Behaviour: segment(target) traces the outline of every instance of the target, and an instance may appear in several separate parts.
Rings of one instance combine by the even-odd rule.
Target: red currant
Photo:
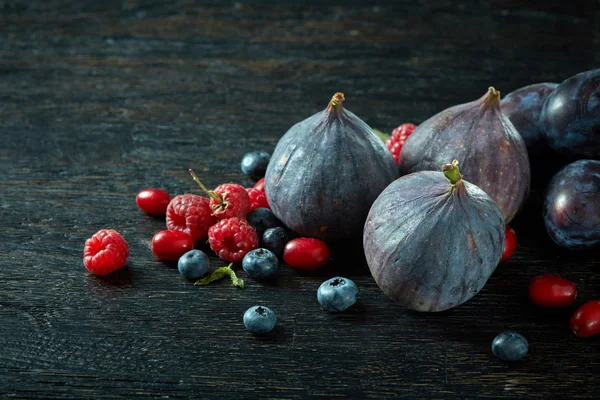
[[[544,307],[566,307],[574,304],[577,294],[577,290],[575,284],[565,279],[553,274],[545,274],[533,277],[530,282],[529,287],[529,297],[534,304]]]
[[[194,239],[188,234],[180,231],[170,230],[164,230],[155,234],[152,240],[151,250],[156,257],[162,260],[177,260],[185,253],[193,249],[194,245]]]
[[[158,215],[165,215],[167,207],[171,199],[170,195],[166,192],[162,190],[158,189],[151,188],[147,188],[138,193],[136,197],[136,202],[139,208],[145,212],[149,214]]]
[[[505,241],[504,248],[501,260],[503,262],[511,258],[514,253],[516,249],[517,243],[516,234],[514,230],[510,226],[506,225],[505,236]]]
[[[590,301],[579,308],[573,315],[570,321],[570,328],[575,335],[579,337],[591,337],[600,334],[600,301],[596,300],[597,301]]]
[[[326,243],[318,239],[312,238],[298,238],[290,241],[285,246],[283,255],[285,263],[295,268],[302,270],[310,270],[318,268],[322,266],[328,262],[330,255],[330,251]]]

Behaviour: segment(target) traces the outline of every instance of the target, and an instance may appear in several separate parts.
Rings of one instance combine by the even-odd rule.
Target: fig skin
[[[561,246],[571,250],[586,250],[600,247],[600,161],[592,160],[580,160],[566,166],[555,175],[549,185],[543,208],[543,213],[546,230],[554,242]]]
[[[469,178],[469,181],[485,191],[498,205],[504,214],[506,223],[510,223],[520,210],[528,197],[531,177],[530,166],[527,149],[523,140],[512,123],[500,110],[500,92],[491,87],[485,95],[475,101],[451,107],[435,115],[419,125],[409,137],[403,147],[400,159],[400,167],[401,175],[427,170],[436,170],[448,160],[456,158],[461,166],[462,173]]]
[[[528,150],[530,159],[542,154],[547,147],[546,142],[539,123],[540,116],[543,105],[547,98],[558,85],[558,83],[545,82],[525,86],[514,91],[505,96],[501,101],[501,110],[509,119],[513,124],[524,141]]]
[[[343,94],[336,93],[326,109],[294,125],[279,141],[266,171],[265,188],[268,201],[274,214],[289,228],[302,236],[327,240],[360,237],[370,206],[385,187],[398,177],[398,168],[392,156],[383,143],[366,123],[342,106]]]
[[[403,307],[412,310],[434,312],[450,309],[466,302],[481,290],[499,263],[502,255],[505,237],[505,227],[503,215],[497,205],[483,190],[463,179],[452,185],[443,173],[436,171],[423,171],[401,177],[386,188],[372,206],[364,228],[363,244],[369,268],[375,280],[383,292]]]
[[[571,159],[576,158],[589,158],[596,159],[600,158],[600,68],[578,74],[562,82],[550,95],[544,104],[540,118],[540,125],[549,146],[561,155]]]

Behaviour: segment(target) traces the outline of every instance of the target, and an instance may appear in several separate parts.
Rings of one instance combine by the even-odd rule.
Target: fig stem
[[[494,87],[490,86],[487,92],[484,96],[483,101],[484,105],[489,106],[500,106],[500,91],[496,90]]]
[[[213,191],[208,190],[205,186],[199,179],[192,169],[188,169],[193,179],[208,196],[218,202],[221,203],[223,202],[222,198],[217,194]]]
[[[449,180],[452,185],[456,185],[457,183],[461,181],[462,177],[459,170],[458,165],[458,161],[453,159],[452,163],[444,165],[442,169],[443,172],[447,179]]]
[[[342,103],[345,99],[344,94],[340,92],[337,92],[332,98],[330,102],[330,104],[332,107],[336,107],[342,104]]]

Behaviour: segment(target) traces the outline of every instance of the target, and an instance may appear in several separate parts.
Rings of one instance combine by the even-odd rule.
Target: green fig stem
[[[331,107],[336,108],[342,104],[345,99],[344,94],[340,92],[337,92],[332,98],[329,104],[330,104]]]
[[[483,96],[483,104],[486,106],[495,106],[499,107],[500,105],[500,91],[496,90],[494,87],[490,86],[488,89],[487,93]]]
[[[233,264],[231,262],[228,266],[217,268],[211,275],[201,279],[197,280],[194,285],[201,286],[210,284],[210,283],[221,279],[229,275],[233,285],[242,289],[244,288],[244,281],[238,278],[232,268]]]
[[[444,165],[442,169],[443,172],[447,179],[449,180],[452,185],[456,185],[457,183],[461,181],[462,177],[459,170],[458,165],[458,161],[453,159],[452,163]]]
[[[223,199],[217,194],[213,191],[208,190],[205,186],[199,179],[192,169],[188,169],[193,179],[208,196],[218,202],[221,203],[223,202]]]

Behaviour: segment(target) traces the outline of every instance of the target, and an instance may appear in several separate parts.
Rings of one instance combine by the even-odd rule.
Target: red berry
[[[253,188],[259,190],[264,193],[265,191],[265,178],[263,177],[255,184]]]
[[[386,146],[391,153],[394,159],[398,165],[399,163],[399,159],[402,148],[409,135],[413,132],[416,127],[414,124],[406,123],[399,126],[392,131],[392,135],[386,142]]]
[[[570,328],[575,335],[579,337],[591,337],[600,334],[600,301],[596,300],[597,301],[590,301],[579,308],[573,315],[570,321]]]
[[[84,266],[92,273],[98,275],[106,275],[123,267],[126,263],[129,255],[128,244],[124,239],[117,231],[113,230],[102,229],[97,232],[90,238],[86,240],[84,250]]]
[[[289,241],[285,246],[283,255],[285,263],[295,268],[302,270],[310,270],[318,268],[327,263],[330,257],[330,251],[326,243],[318,239],[312,238],[299,238]]]
[[[218,221],[213,215],[209,203],[209,199],[201,196],[191,194],[177,195],[169,204],[167,208],[166,223],[168,229],[171,230],[181,231],[191,236],[194,241],[203,241],[207,239],[208,235],[208,229]]]
[[[534,304],[544,307],[566,307],[574,304],[577,294],[577,290],[575,284],[565,279],[553,274],[545,274],[533,277],[530,282],[529,287],[529,297]]]
[[[209,229],[209,241],[211,249],[222,259],[231,262],[241,262],[248,252],[257,248],[259,239],[255,230],[244,219],[233,217],[234,218],[223,219]]]
[[[180,231],[172,230],[164,230],[155,234],[152,240],[151,250],[156,257],[162,260],[177,260],[185,253],[193,249],[194,245],[194,239],[188,234]]]
[[[501,260],[503,262],[511,258],[515,251],[517,246],[517,240],[515,232],[510,226],[506,225],[505,236],[505,241],[504,248]]]
[[[270,209],[270,205],[269,205],[267,200],[265,194],[259,190],[252,188],[247,188],[246,190],[249,196],[250,200],[250,211],[254,210],[258,208],[266,208]]]
[[[250,199],[244,187],[236,184],[223,184],[219,186],[213,191],[208,190],[191,169],[189,171],[193,178],[201,188],[210,198],[210,206],[212,210],[212,214],[219,219],[224,219],[236,217],[240,218],[244,218],[250,210]]]
[[[163,215],[166,213],[167,207],[171,199],[170,195],[166,192],[159,189],[147,188],[138,193],[136,197],[136,202],[139,208],[145,212],[149,214],[158,215]]]

